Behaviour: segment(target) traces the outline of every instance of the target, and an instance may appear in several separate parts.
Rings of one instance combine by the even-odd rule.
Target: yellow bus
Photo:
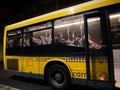
[[[119,76],[120,68],[120,14],[120,0],[89,0],[85,2],[77,5],[76,5],[59,10],[55,11],[42,15],[38,16],[6,26],[4,32],[4,44],[3,49],[4,65],[4,69],[13,73],[21,76],[47,80],[48,84],[55,90],[67,90],[70,86],[74,84],[103,89],[114,89],[115,87],[120,88],[120,80]]]

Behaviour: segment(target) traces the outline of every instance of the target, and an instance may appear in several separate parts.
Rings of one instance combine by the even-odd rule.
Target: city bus
[[[4,66],[4,70],[12,72],[16,75],[20,75],[20,76],[39,79],[47,81],[51,88],[55,90],[67,90],[70,86],[75,85],[85,86],[94,88],[114,90],[112,89],[116,88],[120,88],[120,80],[119,76],[120,70],[120,0],[86,0],[85,2],[72,6],[66,8],[51,12],[25,20],[18,22],[5,26],[4,32],[3,47]]]

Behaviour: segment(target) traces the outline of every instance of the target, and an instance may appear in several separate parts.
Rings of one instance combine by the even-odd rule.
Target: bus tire
[[[53,65],[48,69],[47,74],[47,79],[48,83],[51,87],[53,90],[68,90],[68,89],[70,86],[70,80],[71,82],[70,75],[69,71],[65,66],[57,64],[55,65]]]

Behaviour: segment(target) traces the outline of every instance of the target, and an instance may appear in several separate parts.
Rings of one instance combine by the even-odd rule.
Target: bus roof
[[[29,25],[36,24],[34,23],[42,22],[53,19],[61,17],[68,15],[75,14],[80,12],[84,12],[85,11],[94,9],[110,5],[120,3],[120,0],[90,0],[90,1],[80,4],[73,6],[63,9],[56,11],[51,12],[43,15],[38,16],[25,20],[19,22],[9,25],[8,24],[5,28],[5,30],[10,30],[22,27]]]

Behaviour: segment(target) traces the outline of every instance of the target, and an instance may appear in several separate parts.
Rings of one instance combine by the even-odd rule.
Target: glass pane
[[[15,31],[11,31],[6,34],[8,34],[7,39],[7,48],[19,47],[22,46],[22,39],[21,30],[15,30],[17,31],[13,30]]]
[[[23,43],[24,48],[26,46],[33,46],[44,45],[48,45],[52,43],[51,30],[52,29],[46,29],[48,30],[44,30],[31,32],[24,34],[23,40],[24,38]]]
[[[66,18],[60,19],[55,22],[55,27],[54,36],[55,34],[54,38],[55,38],[54,40],[56,41],[54,41],[56,45],[63,45],[77,47],[82,47],[81,40],[83,33],[83,15],[78,15],[74,16],[71,16]]]

